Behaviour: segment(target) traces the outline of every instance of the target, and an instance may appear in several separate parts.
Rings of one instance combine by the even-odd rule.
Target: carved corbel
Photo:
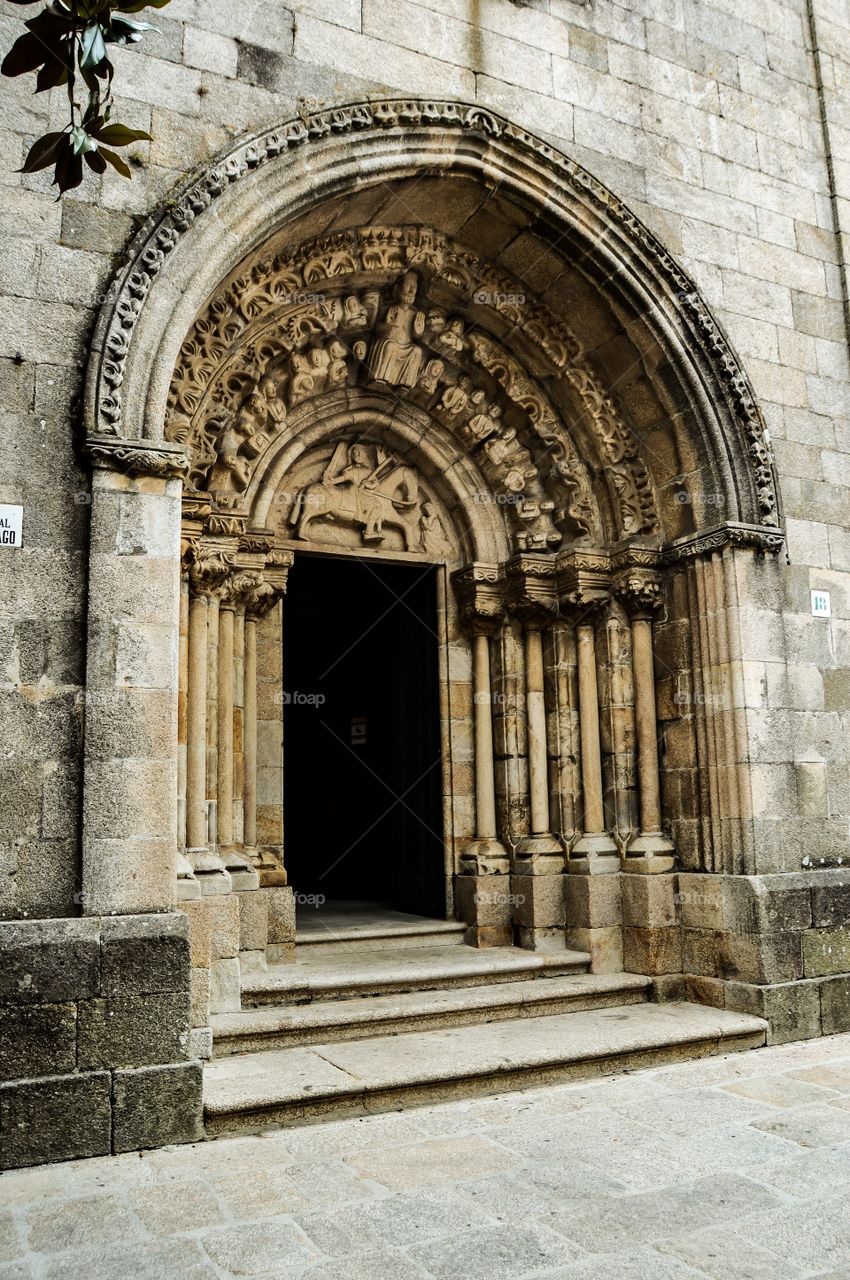
[[[190,586],[194,594],[210,597],[218,595],[225,589],[228,580],[236,569],[235,555],[217,546],[208,546],[199,540],[190,544],[187,550],[187,564]]]
[[[498,565],[475,562],[452,574],[452,583],[458,603],[461,621],[473,633],[489,635],[497,633],[503,624],[506,615],[504,595],[504,582]]]

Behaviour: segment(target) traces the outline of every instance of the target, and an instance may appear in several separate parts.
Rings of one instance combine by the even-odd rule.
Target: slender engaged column
[[[206,728],[207,672],[207,597],[194,593],[189,604],[188,649],[186,802],[186,838],[187,850],[191,855],[206,850]]]
[[[235,619],[234,604],[224,601],[219,608],[217,726],[218,793],[217,816],[217,840],[220,850],[225,850],[233,844],[233,745],[234,673],[234,631]]]
[[[496,818],[491,685],[489,639],[486,634],[479,632],[473,636],[473,692],[476,801],[476,828],[478,839],[495,840],[497,835]]]
[[[206,594],[196,591],[190,594],[188,636],[186,819],[187,855],[204,894],[228,893],[231,888],[230,878],[217,854],[209,849],[206,794],[207,772],[207,725],[209,601]]]
[[[569,870],[594,873],[618,871],[620,866],[616,846],[605,828],[595,641],[595,631],[592,623],[580,623],[576,628],[581,752],[581,766],[584,818],[584,834],[574,847]]]
[[[640,826],[640,834],[629,844],[624,870],[660,873],[672,870],[675,864],[674,845],[662,834],[656,705],[654,675],[652,621],[651,616],[639,614],[632,617],[632,654],[635,695]]]
[[[256,851],[257,829],[257,621],[255,616],[247,614],[245,621],[244,662],[244,715],[243,726],[244,748],[244,788],[243,793],[244,815],[244,843],[246,855],[252,858]]]
[[[543,637],[541,626],[526,622],[524,633],[525,685],[530,814],[530,834],[519,841],[516,856],[523,862],[523,869],[539,873],[545,871],[563,871],[563,852],[559,842],[550,829],[547,733],[544,678]]]

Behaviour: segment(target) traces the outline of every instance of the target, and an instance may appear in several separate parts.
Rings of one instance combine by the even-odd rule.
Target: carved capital
[[[462,622],[469,629],[477,633],[494,634],[499,630],[505,620],[504,582],[498,565],[475,562],[452,574],[452,583],[458,603]]]
[[[521,620],[526,627],[533,628],[545,627],[558,616],[557,562],[554,556],[527,554],[516,555],[505,567],[505,585],[507,606],[511,614]]]
[[[634,567],[623,570],[614,579],[614,592],[633,616],[650,616],[660,608],[662,601],[662,584],[659,575],[650,570]]]
[[[219,547],[207,547],[200,540],[190,544],[187,550],[187,564],[191,589],[194,594],[212,597],[219,595],[225,588],[236,567],[234,555],[226,552]]]
[[[151,476],[161,478],[182,478],[187,474],[189,465],[186,451],[182,445],[142,440],[131,440],[114,437],[89,437],[85,443],[85,454],[93,467],[117,471],[130,476]]]
[[[588,549],[581,551],[572,551],[557,558],[557,591],[562,613],[574,621],[590,621],[609,603],[611,592],[610,558],[604,552]]]

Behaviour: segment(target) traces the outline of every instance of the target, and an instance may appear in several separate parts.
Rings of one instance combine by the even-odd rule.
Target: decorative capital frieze
[[[776,527],[738,522],[727,522],[705,532],[696,533],[676,540],[662,551],[662,563],[667,565],[712,554],[716,551],[722,551],[726,546],[739,547],[752,547],[759,555],[780,555],[785,549],[785,535],[783,530]]]
[[[132,476],[150,476],[160,478],[182,478],[187,474],[189,465],[185,448],[180,444],[111,437],[88,437],[84,447],[85,454],[93,467],[115,471]]]
[[[452,574],[452,583],[459,606],[461,619],[465,626],[474,632],[490,634],[497,632],[505,620],[504,582],[499,565],[475,562]]]

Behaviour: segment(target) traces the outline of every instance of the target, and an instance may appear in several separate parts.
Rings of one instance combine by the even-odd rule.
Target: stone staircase
[[[213,1061],[205,1068],[205,1122],[208,1135],[324,1117],[389,1110],[408,1105],[586,1076],[762,1045],[767,1024],[757,1018],[684,1003],[652,1004],[652,979],[638,974],[590,974],[588,955],[575,951],[540,953],[511,947],[477,950],[463,944],[464,926],[452,922],[400,919],[349,923],[331,932],[320,926],[299,930],[295,962],[243,969],[241,1011],[213,1015]]]

